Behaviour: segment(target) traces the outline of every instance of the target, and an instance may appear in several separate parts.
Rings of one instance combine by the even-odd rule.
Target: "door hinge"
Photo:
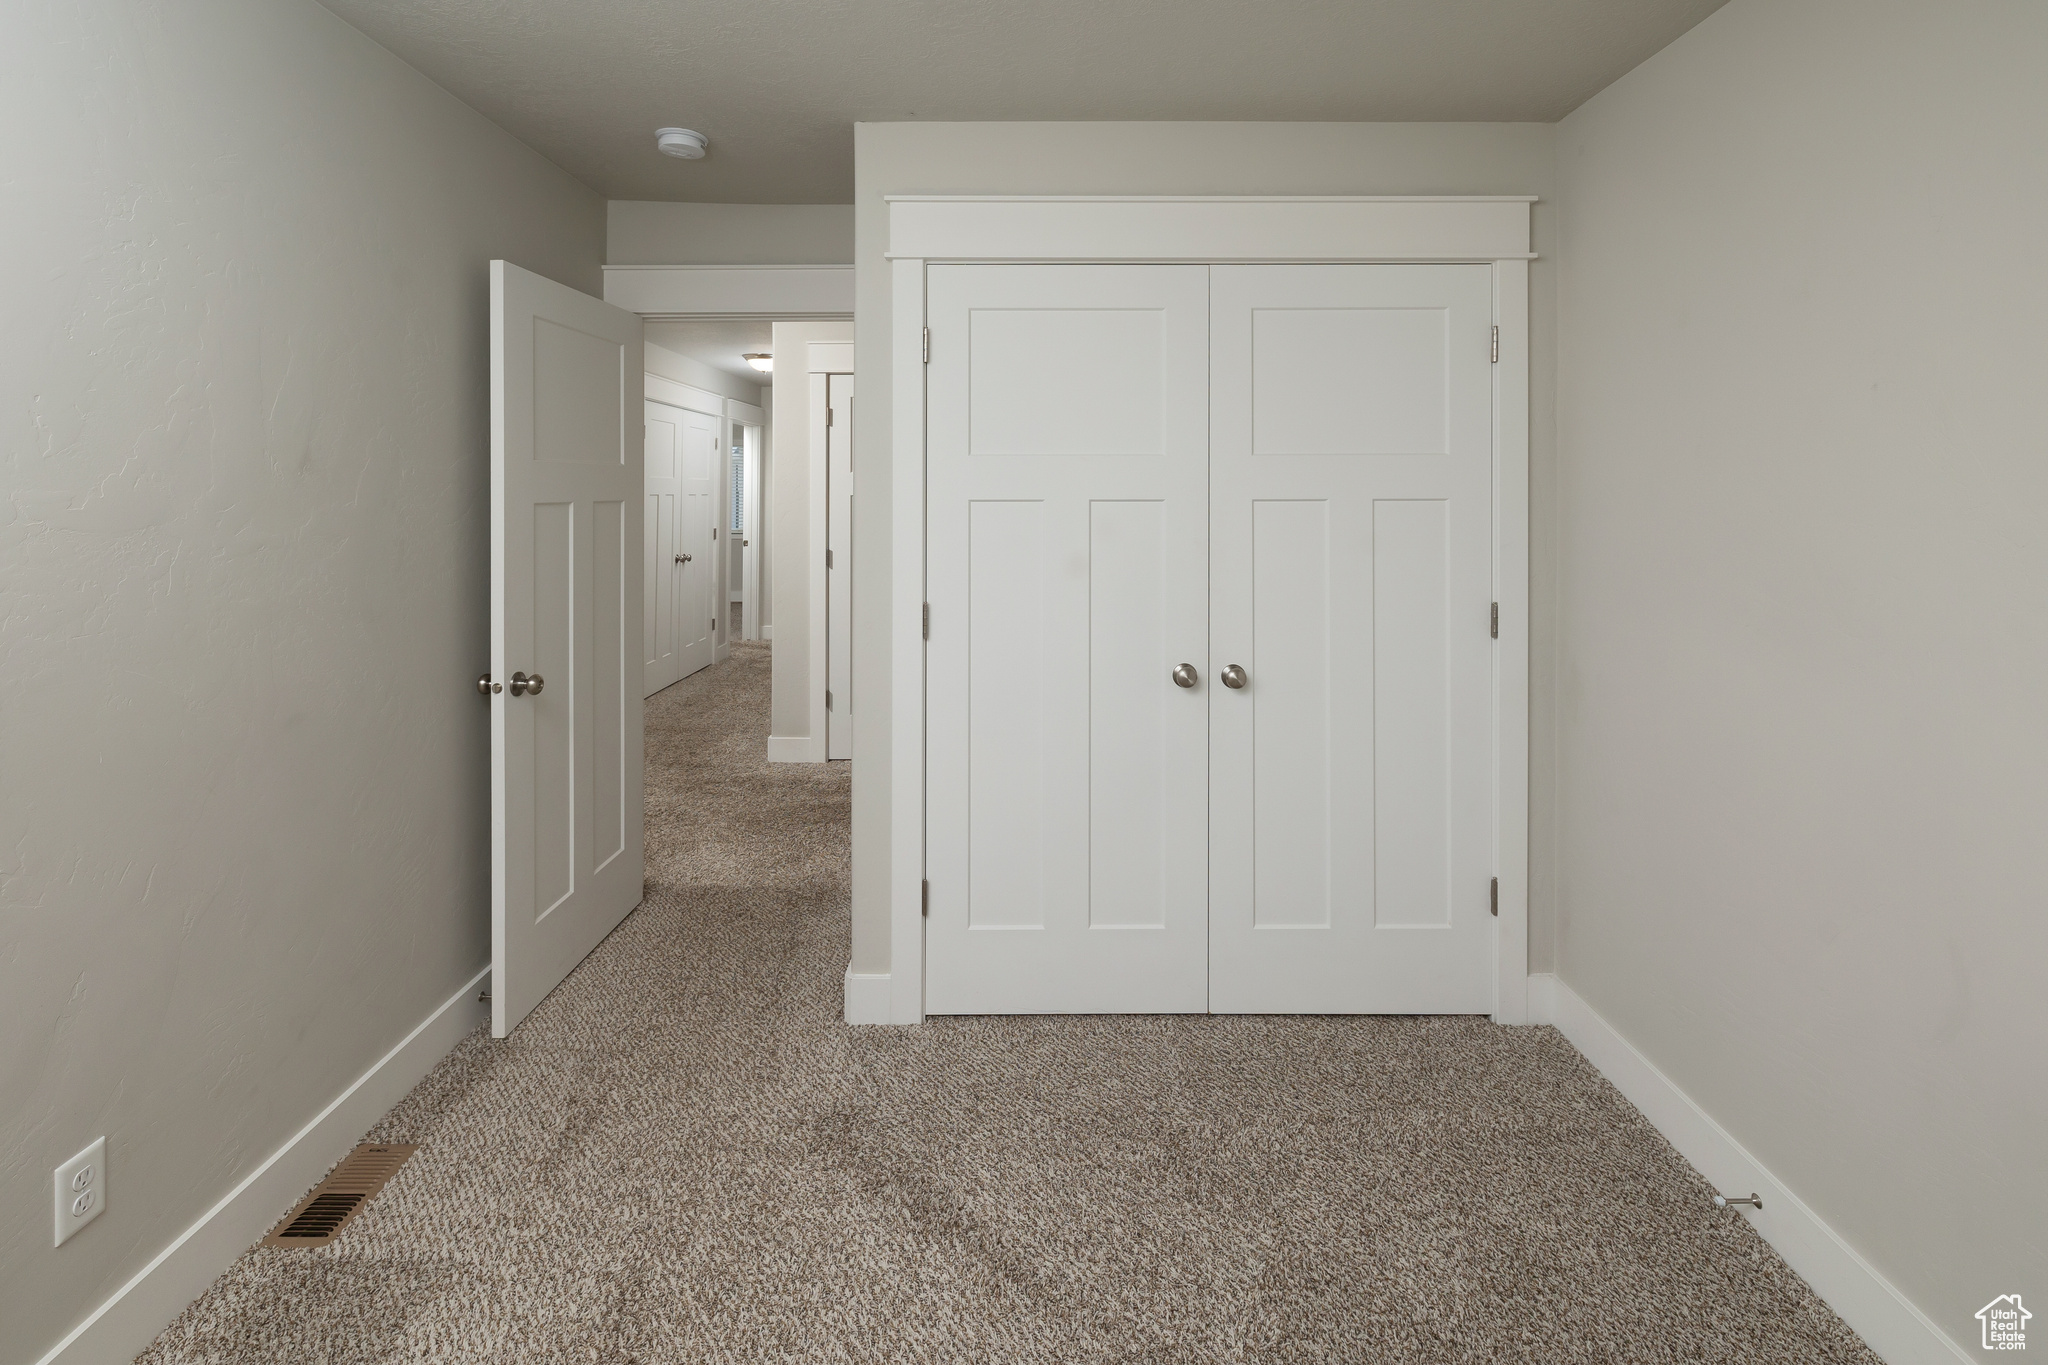
[[[921,885],[921,915],[928,918],[929,914],[929,880],[924,880]]]
[[[1490,630],[1491,638],[1497,639],[1499,635],[1499,606],[1496,602],[1491,605],[1491,617]]]
[[[1491,354],[1491,361],[1497,364],[1499,360],[1499,353],[1500,339],[1498,326],[1493,326],[1492,331]]]
[[[922,332],[922,362],[928,364],[931,356],[930,335],[929,327],[925,327]]]
[[[710,619],[709,628],[712,632],[716,632],[718,623],[716,617]]]
[[[828,428],[834,426],[834,416],[833,411],[828,405],[827,412],[827,424]]]
[[[833,693],[828,689],[825,694],[825,703],[828,711],[833,711]]]
[[[833,552],[828,548],[826,556],[828,570],[833,567]]]
[[[718,528],[714,526],[711,532],[712,539],[718,539]]]
[[[930,607],[928,602],[922,605],[922,638],[928,641],[930,625]]]
[[[1494,877],[1491,882],[1490,912],[1494,917],[1498,917],[1499,901],[1499,887],[1498,878]]]

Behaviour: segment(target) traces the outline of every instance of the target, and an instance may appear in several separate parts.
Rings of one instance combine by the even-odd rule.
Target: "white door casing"
[[[491,264],[492,515],[491,527],[492,837],[492,1032],[502,1038],[640,901],[643,881],[642,669],[635,658],[642,629],[643,444],[633,419],[642,413],[642,324],[638,317],[500,260]],[[536,675],[542,680],[537,693],[520,682]]]
[[[926,816],[939,797],[926,765],[938,756],[938,734],[926,721],[936,699],[927,684],[928,645],[919,632],[925,597],[937,585],[928,530],[928,407],[946,343],[927,334],[933,268],[952,262],[1253,264],[1258,263],[1472,263],[1490,271],[1497,338],[1493,369],[1494,598],[1500,610],[1493,674],[1492,823],[1499,890],[1492,1015],[1498,1023],[1523,1023],[1528,1016],[1528,541],[1530,196],[1268,196],[1264,197],[889,195],[889,264],[891,445],[890,630],[891,672],[888,803],[890,965],[885,1012],[864,1003],[854,1022],[914,1023],[926,1015],[928,986],[924,880],[934,864]]]
[[[851,760],[853,751],[853,718],[852,663],[853,641],[853,425],[854,377],[849,374],[825,375],[826,515],[825,533],[827,601],[826,623],[827,699],[825,720],[827,760]]]
[[[1492,277],[1487,265],[1220,265],[1211,270],[1212,669],[1240,666],[1246,685],[1210,691],[1210,1007],[1217,1012],[1488,1013],[1494,1000],[1492,721]]]
[[[1206,1006],[1205,774],[1207,671],[1207,271],[1203,267],[954,265],[930,269],[929,586],[929,925],[926,1011],[938,1012],[1202,1011]],[[1185,662],[1201,675],[1195,688],[1176,686],[1172,672]]]
[[[645,449],[645,492],[643,512],[643,570],[645,658],[644,697],[675,683],[682,676],[678,637],[680,605],[678,599],[683,566],[676,562],[681,500],[682,410],[649,400],[644,403]]]

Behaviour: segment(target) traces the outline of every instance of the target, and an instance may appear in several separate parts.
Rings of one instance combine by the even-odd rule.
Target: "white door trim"
[[[1496,588],[1502,619],[1496,654],[1496,867],[1500,882],[1495,1021],[1527,1023],[1528,361],[1527,297],[1531,197],[1169,197],[890,196],[892,473],[891,672],[890,1023],[915,1024],[924,1016],[925,653],[922,626],[926,568],[925,427],[926,266],[928,262],[1467,262],[1493,265],[1500,358],[1495,370]]]

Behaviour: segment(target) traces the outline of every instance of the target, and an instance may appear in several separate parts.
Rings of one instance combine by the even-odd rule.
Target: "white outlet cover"
[[[54,1246],[60,1246],[101,1214],[106,1204],[106,1139],[102,1136],[54,1171]]]

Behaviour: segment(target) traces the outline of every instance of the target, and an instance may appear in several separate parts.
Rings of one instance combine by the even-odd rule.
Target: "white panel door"
[[[641,900],[643,879],[642,670],[633,665],[635,626],[643,624],[643,444],[631,421],[642,408],[642,325],[639,317],[499,260],[491,266],[492,561],[492,1029],[502,1038]]]
[[[1206,266],[936,266],[929,269],[929,565],[926,1011],[932,1013],[1181,1012],[1206,1009],[1206,719],[1208,316]],[[1173,671],[1185,662],[1199,675],[1193,688],[1175,685]]]
[[[1491,613],[1492,476],[1491,268],[1483,265],[1215,266],[1212,275],[1211,671],[1242,668],[1245,685],[1211,691],[1210,1004],[1218,1012],[1485,1013],[1493,1008]]]
[[[852,511],[853,507],[852,416],[854,377],[845,373],[826,376],[827,406],[826,450],[827,666],[827,760],[851,760],[853,752],[852,635],[853,587]]]
[[[716,661],[716,620],[721,605],[718,598],[720,583],[713,530],[719,509],[717,491],[723,461],[720,417],[681,409],[681,470],[676,565],[678,571],[676,624],[680,661],[679,676],[687,676]]]
[[[645,648],[643,695],[650,695],[680,680],[682,664],[679,639],[679,594],[684,566],[678,541],[682,495],[681,468],[684,410],[651,401],[644,403],[645,449],[645,494],[643,506],[643,605]]]

